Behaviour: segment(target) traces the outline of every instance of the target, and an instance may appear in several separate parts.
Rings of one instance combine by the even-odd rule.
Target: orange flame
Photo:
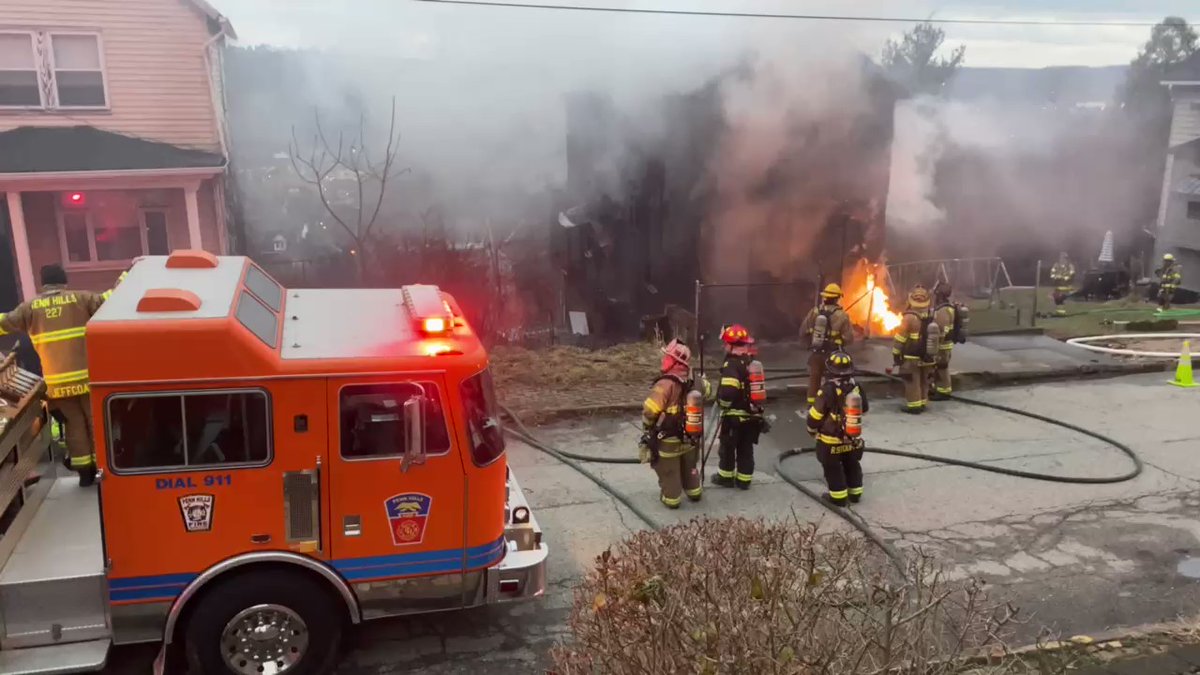
[[[901,314],[891,311],[890,302],[887,292],[877,284],[877,268],[873,268],[865,259],[859,261],[852,270],[847,270],[843,306],[845,306],[853,324],[865,330],[869,321],[871,336],[890,336],[902,322]],[[886,267],[881,273],[886,276]]]

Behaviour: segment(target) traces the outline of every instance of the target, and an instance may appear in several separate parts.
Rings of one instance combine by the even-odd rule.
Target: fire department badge
[[[421,543],[431,509],[432,498],[427,495],[416,493],[407,493],[394,496],[386,500],[385,504],[387,516],[391,527],[393,542],[397,546]]]
[[[215,500],[214,495],[204,494],[197,494],[193,495],[186,495],[179,498],[179,503],[185,526],[186,532],[202,532],[211,530],[212,519]]]

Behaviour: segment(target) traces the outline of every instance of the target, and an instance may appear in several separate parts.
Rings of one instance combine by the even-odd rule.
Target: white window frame
[[[65,208],[59,204],[56,209],[61,261],[66,270],[98,270],[127,269],[132,259],[120,260],[98,260],[93,215],[89,208]],[[84,262],[70,261],[64,218],[70,214],[81,214],[85,218],[88,241],[89,260]],[[141,255],[148,255],[148,226],[146,218],[146,212],[156,212],[164,214],[168,244],[170,249],[170,210],[164,207],[139,207],[137,224],[125,227],[135,227],[139,230]]]
[[[54,93],[55,109],[70,110],[109,110],[110,102],[104,44],[102,35],[96,31],[58,30],[45,30],[48,40],[48,80]],[[57,70],[54,54],[54,36],[82,36],[95,38],[98,54],[98,61],[104,100],[103,105],[63,105],[58,99]],[[94,72],[69,69],[63,69],[73,72]]]
[[[31,30],[6,30],[0,30],[0,35],[24,35],[30,39],[30,48],[33,61],[34,71],[37,78],[37,88],[39,100],[39,104],[15,105],[8,105],[0,104],[0,110],[6,111],[11,110],[43,110],[47,108],[46,93],[43,86],[43,77],[42,66],[39,62],[36,44],[37,40],[37,31]],[[5,68],[5,72],[25,72],[27,71]]]
[[[111,101],[103,35],[97,30],[82,30],[28,29],[24,30],[0,29],[0,34],[13,35],[24,35],[29,37],[35,70],[38,76],[38,90],[40,103],[36,105],[0,105],[0,111],[107,111],[111,109]],[[103,105],[61,105],[58,100],[58,90],[53,43],[55,36],[85,36],[95,38],[98,52],[98,60],[104,99]],[[39,36],[44,37],[47,51],[44,59],[39,57],[37,46]],[[75,71],[71,72],[93,72],[91,71]]]

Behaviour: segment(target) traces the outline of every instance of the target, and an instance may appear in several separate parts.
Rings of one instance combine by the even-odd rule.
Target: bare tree
[[[410,168],[396,169],[399,137],[396,127],[396,102],[393,96],[386,144],[381,157],[373,160],[367,146],[365,116],[360,116],[357,132],[348,138],[344,131],[337,132],[336,143],[332,143],[323,126],[319,111],[314,111],[314,134],[309,150],[303,153],[293,126],[289,152],[293,167],[302,181],[316,187],[321,203],[330,216],[345,230],[354,243],[351,253],[354,259],[357,283],[364,284],[372,234],[385,198],[389,181],[407,172]],[[346,195],[338,194],[338,184],[345,182],[351,185]]]

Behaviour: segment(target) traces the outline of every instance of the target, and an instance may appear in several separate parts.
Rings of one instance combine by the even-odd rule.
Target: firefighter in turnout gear
[[[807,395],[807,403],[811,406],[821,385],[826,362],[830,354],[847,346],[853,341],[853,331],[849,317],[845,310],[840,307],[839,302],[842,296],[842,290],[838,284],[830,283],[821,292],[821,304],[809,311],[801,326],[802,340],[806,341],[811,351],[808,362],[809,380]]]
[[[1068,296],[1073,290],[1072,285],[1076,272],[1074,264],[1070,261],[1066,252],[1062,252],[1059,259],[1052,267],[1050,271],[1050,277],[1055,287],[1052,297],[1056,307],[1055,316],[1066,316],[1066,311],[1063,304]]]
[[[952,289],[950,283],[939,281],[934,287],[934,298],[935,302],[933,321],[941,330],[941,338],[938,352],[935,358],[930,399],[935,400],[948,400],[952,392],[952,381],[949,368],[954,344],[965,342],[965,322],[967,318],[967,308],[951,301]]]
[[[38,296],[7,313],[0,314],[0,335],[8,333],[27,333],[40,359],[50,406],[64,421],[69,467],[79,473],[81,486],[90,486],[94,481],[96,472],[92,415],[85,343],[86,323],[98,310],[111,291],[102,294],[66,288],[68,276],[60,265],[46,265],[41,270],[42,291]]]
[[[1174,294],[1182,283],[1182,272],[1181,267],[1176,261],[1173,254],[1168,253],[1163,256],[1163,265],[1155,271],[1159,279],[1159,288],[1158,297],[1159,311],[1169,310]]]
[[[807,431],[816,438],[816,453],[824,471],[828,492],[825,498],[834,505],[845,506],[848,500],[857,503],[863,496],[863,472],[861,467],[864,445],[861,435],[863,414],[868,411],[868,402],[865,393],[853,378],[854,368],[851,356],[837,350],[827,358],[825,371],[827,375],[807,416]]]
[[[640,458],[643,463],[649,462],[657,475],[660,488],[660,500],[666,506],[673,509],[681,505],[684,493],[690,501],[700,501],[702,494],[702,478],[697,467],[700,442],[703,436],[703,404],[705,399],[712,400],[711,387],[702,377],[698,384],[701,391],[693,391],[693,383],[690,378],[690,349],[678,340],[673,340],[664,349],[659,375],[643,404],[643,435],[639,446]]]
[[[717,401],[722,413],[719,434],[719,458],[718,471],[710,478],[718,486],[749,489],[754,473],[754,448],[761,433],[769,430],[762,407],[753,400],[751,389],[751,369],[754,362],[752,352],[753,339],[744,327],[735,324],[722,331],[721,339],[726,344],[726,355],[717,392]]]
[[[904,384],[906,403],[902,411],[912,414],[919,414],[926,409],[930,378],[940,347],[940,329],[930,331],[935,326],[930,308],[930,298],[927,290],[919,284],[910,293],[907,300],[907,308],[895,333],[892,353],[894,364],[899,368]]]

